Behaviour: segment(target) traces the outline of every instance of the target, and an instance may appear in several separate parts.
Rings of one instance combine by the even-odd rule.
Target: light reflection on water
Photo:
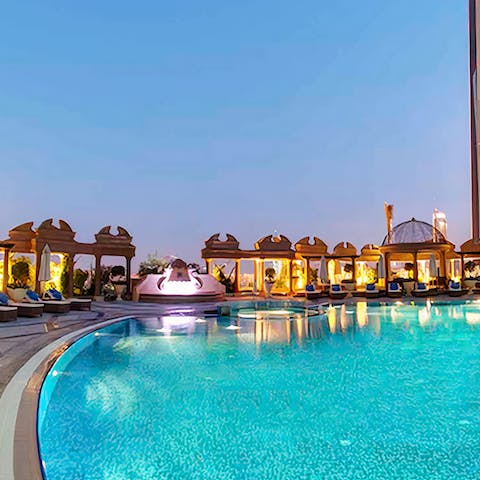
[[[349,479],[434,478],[443,480],[480,478],[480,325],[480,304],[399,304],[370,306],[362,303],[325,307],[319,316],[300,311],[264,313],[247,318],[241,316],[200,318],[191,312],[121,322],[102,331],[79,349],[76,356],[57,362],[41,393],[49,400],[41,402],[40,445],[48,480],[114,478],[268,479],[273,478]]]

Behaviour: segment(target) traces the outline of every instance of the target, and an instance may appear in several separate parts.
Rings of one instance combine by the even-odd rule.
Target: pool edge
[[[0,398],[0,463],[1,467],[0,480],[43,480],[38,446],[37,427],[38,400],[41,387],[45,377],[53,363],[74,343],[89,333],[112,324],[134,317],[134,315],[123,315],[118,317],[69,333],[55,340],[44,347],[30,358],[15,374],[7,384]]]

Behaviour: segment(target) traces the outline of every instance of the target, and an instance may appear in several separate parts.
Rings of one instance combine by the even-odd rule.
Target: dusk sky
[[[199,260],[204,240],[217,231],[235,234],[243,248],[250,248],[257,239],[276,230],[295,241],[306,235],[317,235],[330,246],[347,239],[359,248],[366,243],[380,243],[385,235],[384,201],[395,204],[394,224],[415,217],[430,222],[434,207],[447,212],[449,239],[458,246],[470,237],[470,197],[468,71],[468,2],[456,0],[377,0],[229,1],[89,0],[64,2],[36,1],[4,2],[0,19],[0,156],[3,168],[0,238],[6,238],[9,228],[32,219],[37,224],[49,217],[68,221],[81,241],[89,241],[104,224],[122,225],[133,235],[137,250],[136,264],[150,252],[178,255],[188,261]]]

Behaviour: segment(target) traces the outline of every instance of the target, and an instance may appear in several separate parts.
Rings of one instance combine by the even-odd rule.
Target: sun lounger
[[[62,293],[55,289],[51,288],[45,292],[44,299],[52,300],[57,301],[66,301],[70,302],[70,310],[90,310],[92,301],[91,299],[81,298],[71,298],[67,300],[62,294]]]
[[[365,288],[365,292],[364,296],[367,298],[378,298],[381,296],[381,292],[377,289],[375,284],[367,284]]]
[[[0,306],[0,322],[6,322],[16,320],[17,316],[17,309],[16,307],[4,306]]]
[[[342,289],[341,285],[337,284],[333,284],[330,286],[330,290],[329,294],[330,298],[335,299],[343,299],[347,296],[348,292]]]
[[[16,302],[12,302],[6,294],[0,292],[0,306],[5,307],[10,307],[16,309],[16,317],[30,317],[41,316],[43,313],[43,305],[31,305],[27,303]]]
[[[412,294],[416,297],[426,297],[438,294],[438,290],[435,288],[429,288],[425,283],[419,282],[415,284],[415,288],[412,290]]]
[[[68,301],[70,302],[70,306],[71,310],[91,310],[91,306],[92,300],[90,299],[79,298],[73,297],[75,298],[69,298]]]
[[[480,294],[480,282],[476,282],[474,287],[472,288],[471,293],[476,294]]]
[[[388,282],[387,291],[387,296],[393,298],[398,298],[402,297],[403,293],[400,284],[397,282]]]
[[[454,297],[458,297],[466,294],[470,291],[467,289],[462,289],[461,286],[460,282],[456,282],[450,281],[448,285],[448,287],[447,292],[449,296]]]
[[[305,291],[305,295],[307,299],[317,299],[324,296],[328,296],[328,292],[326,294],[323,288],[321,288],[317,290],[314,285],[310,284],[306,286]]]
[[[35,292],[27,289],[25,300],[30,303],[33,304],[43,305],[43,311],[47,313],[68,313],[70,310],[70,302],[66,300],[55,300],[41,299],[39,295]]]
[[[33,317],[42,316],[44,312],[44,304],[33,304],[26,302],[9,302],[9,306],[16,307],[17,309],[17,317]]]

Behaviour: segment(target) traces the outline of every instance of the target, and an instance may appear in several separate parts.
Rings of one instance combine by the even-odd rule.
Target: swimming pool
[[[409,305],[369,305],[362,303],[327,308],[324,314],[308,316],[299,312],[273,318],[212,317],[204,318],[184,314],[138,320],[126,320],[84,337],[59,358],[46,378],[40,395],[38,425],[39,446],[46,480],[103,479],[107,480],[160,479],[471,479],[480,477],[480,304],[457,303]]]

